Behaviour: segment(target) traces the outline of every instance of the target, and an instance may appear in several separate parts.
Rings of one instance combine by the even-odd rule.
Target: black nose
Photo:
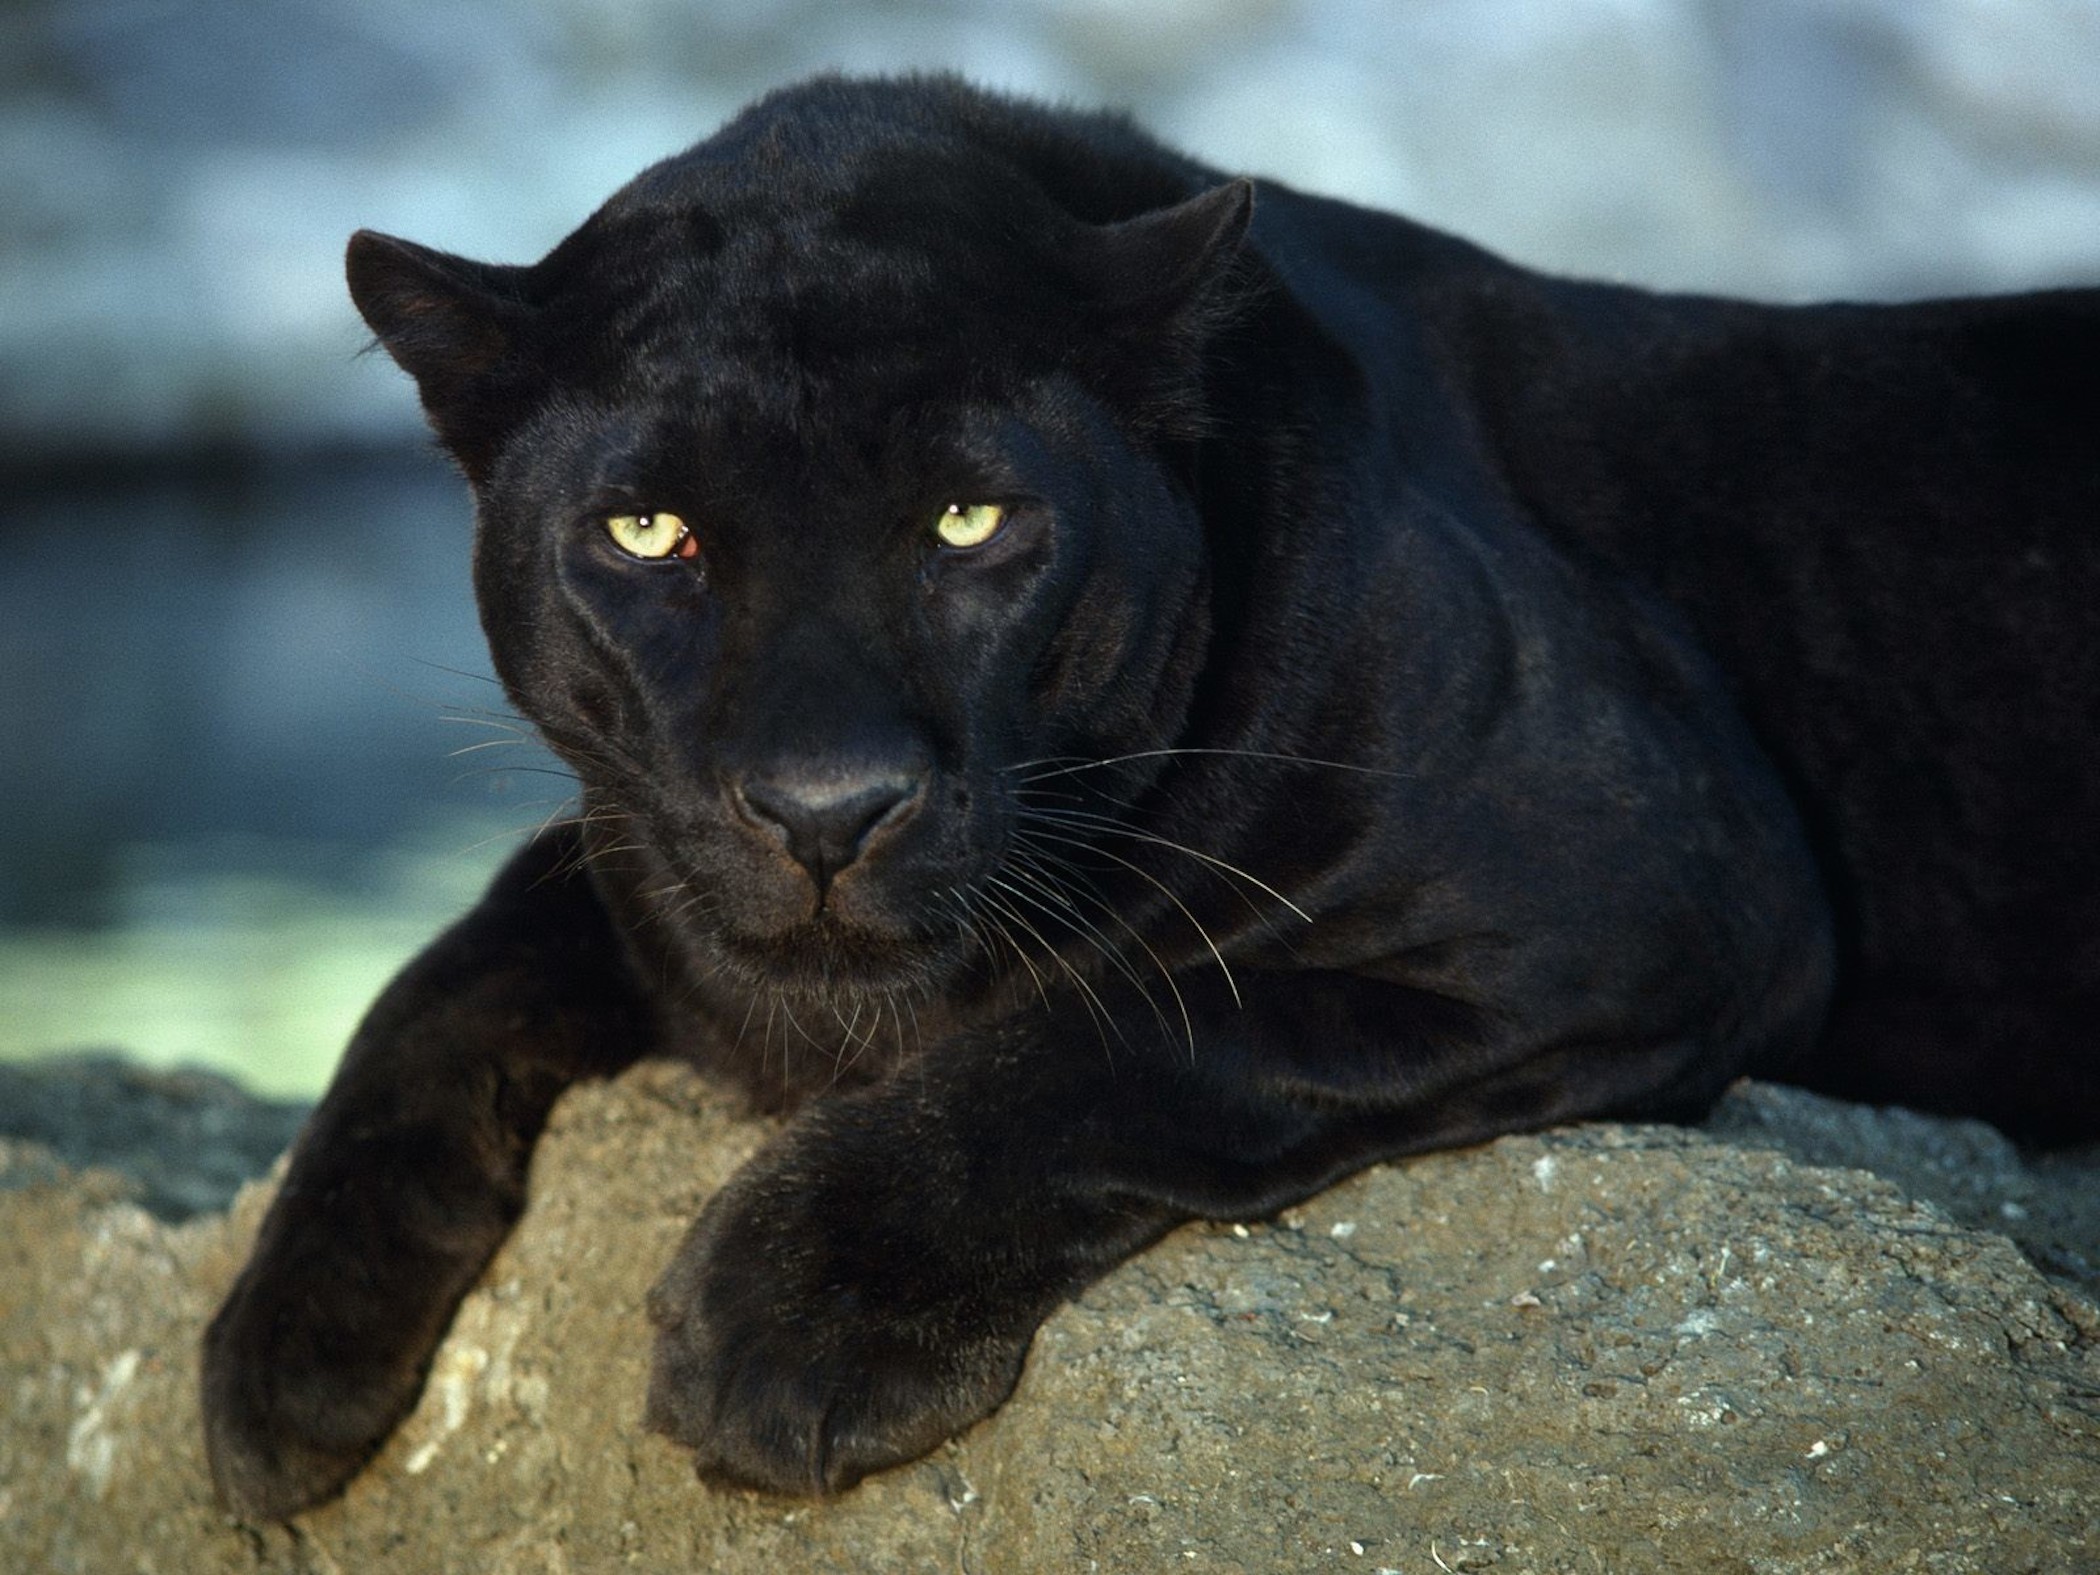
[[[778,841],[809,873],[821,892],[838,872],[856,860],[877,828],[904,819],[925,789],[923,775],[886,765],[859,767],[827,766],[778,768],[748,774],[732,788],[738,806],[754,824]]]

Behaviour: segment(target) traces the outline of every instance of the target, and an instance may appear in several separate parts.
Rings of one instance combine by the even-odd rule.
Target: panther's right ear
[[[526,269],[476,262],[372,231],[360,230],[350,238],[346,254],[346,278],[355,306],[388,354],[416,381],[429,424],[473,481],[482,479],[493,456],[493,445],[512,416],[505,395],[520,360],[531,313],[523,288]]]

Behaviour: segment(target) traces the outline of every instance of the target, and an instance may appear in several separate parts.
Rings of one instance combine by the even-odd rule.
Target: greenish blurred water
[[[156,1067],[205,1066],[272,1096],[312,1096],[324,1083],[357,1019],[396,968],[468,906],[506,852],[566,804],[573,784],[516,724],[490,674],[471,599],[466,489],[446,467],[416,452],[181,468],[172,472],[17,479],[0,488],[0,1061],[107,1050]]]
[[[0,1061],[89,1050],[113,1050],[152,1068],[195,1066],[218,1070],[271,1097],[313,1097],[324,1086],[356,1021],[396,969],[467,906],[516,838],[510,826],[455,818],[376,851],[356,881],[302,879],[294,872],[309,862],[309,849],[246,845],[214,871],[208,846],[164,861],[141,849],[129,923],[104,927],[26,926],[0,933]],[[156,862],[178,866],[155,874]]]

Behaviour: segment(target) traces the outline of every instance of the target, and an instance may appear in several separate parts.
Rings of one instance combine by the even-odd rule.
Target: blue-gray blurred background
[[[360,224],[504,261],[535,258],[638,167],[704,134],[750,95],[810,71],[955,67],[993,86],[1134,109],[1157,131],[1220,163],[1395,207],[1553,269],[1772,298],[1890,297],[2100,281],[2100,0],[740,0],[7,0],[0,8],[0,1059],[92,1047],[235,1070],[268,1092],[311,1092],[383,977],[469,896],[504,848],[563,803],[568,785],[481,716],[499,710],[468,601],[464,491],[425,450],[410,387],[364,340],[338,279],[342,241]]]

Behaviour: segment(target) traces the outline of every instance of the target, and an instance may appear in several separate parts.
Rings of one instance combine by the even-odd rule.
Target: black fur
[[[1585,1116],[1692,1117],[1743,1071],[1988,1118],[2032,1139],[2100,1132],[2093,1022],[2100,1013],[2100,461],[2100,294],[1787,310],[1542,278],[1401,219],[1211,172],[1115,119],[1053,111],[924,81],[815,83],[776,95],[629,186],[537,266],[493,268],[362,233],[349,248],[351,290],[475,487],[479,604],[504,684],[581,779],[583,813],[541,837],[375,1006],[305,1136],[251,1262],[207,1335],[205,1401],[215,1479],[235,1510],[282,1517],[339,1489],[413,1402],[434,1342],[519,1208],[530,1144],[563,1085],[657,1053],[690,1056],[793,1118],[702,1215],[650,1301],[658,1340],[647,1418],[723,1479],[821,1493],[927,1450],[1004,1399],[1040,1318],[1076,1288],[1189,1216],[1261,1216],[1379,1158]],[[663,510],[691,524],[697,553],[641,562],[611,544],[605,517]],[[933,535],[946,504],[1002,503],[1006,529],[966,551]]]

